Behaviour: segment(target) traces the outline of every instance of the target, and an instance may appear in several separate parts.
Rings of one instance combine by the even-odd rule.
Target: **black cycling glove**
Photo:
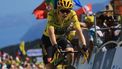
[[[84,46],[83,45],[82,50],[86,52],[88,50],[86,46]]]
[[[57,44],[56,44],[53,46],[55,49],[56,50],[59,52],[61,52],[61,47]]]

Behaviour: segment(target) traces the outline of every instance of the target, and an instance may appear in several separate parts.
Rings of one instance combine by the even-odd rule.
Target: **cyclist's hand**
[[[80,49],[83,50],[85,52],[88,50],[85,45]]]
[[[54,48],[57,48],[55,49],[59,52],[61,52],[61,48],[57,43],[56,45],[55,43]]]

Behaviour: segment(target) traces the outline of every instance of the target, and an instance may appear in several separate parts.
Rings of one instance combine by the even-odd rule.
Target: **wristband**
[[[85,47],[81,48],[86,52],[88,49]]]

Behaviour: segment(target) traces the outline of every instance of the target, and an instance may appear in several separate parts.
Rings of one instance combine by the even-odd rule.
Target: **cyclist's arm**
[[[56,39],[56,37],[54,31],[54,27],[53,26],[49,26],[48,31],[49,37],[51,42],[53,46],[56,44],[57,44]]]
[[[51,10],[48,14],[47,20],[48,18],[47,31],[48,35],[53,46],[56,44],[57,44],[56,39],[55,31],[54,28],[55,30],[53,23],[54,25],[53,21],[54,22],[53,18],[54,20],[53,16],[53,12]]]
[[[80,26],[84,28],[87,28],[87,25],[85,23],[81,22],[80,21]]]
[[[79,38],[80,42],[82,42],[83,46],[86,46],[86,42],[83,34],[81,29],[79,28],[75,28],[77,34]]]
[[[74,27],[79,38],[80,42],[82,42],[83,46],[86,46],[86,43],[85,38],[83,34],[80,26],[80,22],[78,20],[77,16],[75,12],[73,12],[73,15],[76,15],[73,17]]]

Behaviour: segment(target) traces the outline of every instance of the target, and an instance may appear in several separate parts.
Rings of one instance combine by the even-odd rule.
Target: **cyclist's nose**
[[[64,15],[67,15],[66,11],[65,13],[64,11]]]

